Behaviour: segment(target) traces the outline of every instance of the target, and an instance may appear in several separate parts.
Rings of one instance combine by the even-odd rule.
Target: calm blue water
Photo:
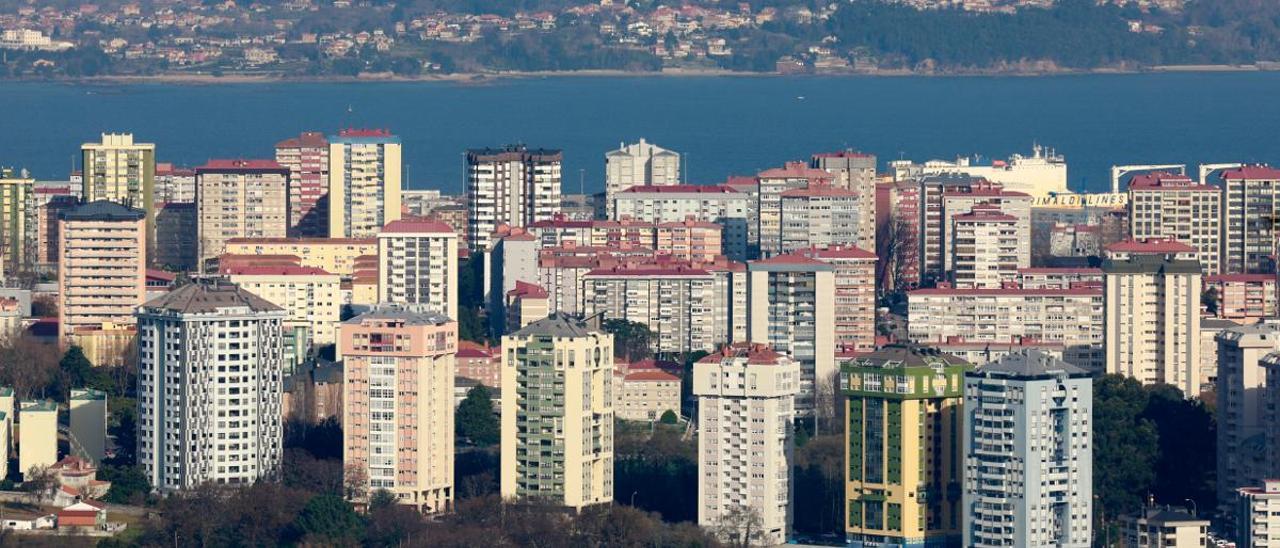
[[[559,78],[512,80],[486,85],[444,83],[264,84],[201,86],[146,84],[116,86],[21,83],[0,83],[0,164],[29,168],[37,178],[65,178],[81,143],[104,131],[133,132],[138,139],[157,143],[159,160],[195,166],[212,157],[271,157],[273,143],[304,130],[332,131],[349,125],[389,128],[403,138],[410,187],[460,191],[463,149],[521,141],[533,146],[565,149],[565,192],[576,191],[581,169],[589,191],[601,188],[604,151],[640,137],[686,154],[690,181],[711,184],[731,174],[747,174],[819,151],[852,147],[877,154],[882,161],[902,157],[920,160],[978,154],[1002,158],[1013,152],[1029,153],[1033,140],[1054,147],[1068,158],[1073,189],[1106,190],[1108,167],[1117,163],[1280,162],[1280,73],[1220,73],[1039,77],[887,78]]]

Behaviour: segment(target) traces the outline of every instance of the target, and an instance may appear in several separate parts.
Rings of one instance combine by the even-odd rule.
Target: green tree
[[[614,337],[614,357],[625,359],[633,363],[642,360],[652,357],[651,345],[654,335],[647,325],[623,319],[607,319],[602,322],[601,327],[605,332],[611,333]]]
[[[493,404],[490,390],[482,384],[472,388],[457,409],[455,416],[455,432],[457,436],[477,446],[490,446],[498,443],[500,436],[500,425],[493,411]]]
[[[139,466],[120,466],[105,464],[99,469],[99,479],[111,482],[111,486],[103,500],[110,503],[139,505],[144,503],[151,490],[151,486],[147,477]]]
[[[320,494],[311,498],[302,509],[294,523],[299,532],[320,542],[359,539],[362,533],[363,525],[360,517],[345,500],[334,494]]]
[[[370,510],[377,510],[393,506],[397,503],[397,499],[394,493],[384,488],[379,488],[370,495],[369,506]]]
[[[1216,490],[1216,424],[1214,416],[1200,399],[1187,399],[1181,391],[1171,385],[1154,385],[1146,388],[1150,398],[1140,417],[1152,421],[1158,432],[1159,457],[1155,466],[1156,481],[1151,493],[1160,501],[1177,504],[1189,499],[1194,500],[1197,508],[1213,508],[1217,507]]]
[[[1094,470],[1094,492],[1106,514],[1111,515],[1138,507],[1154,484],[1156,463],[1159,457],[1159,437],[1155,423],[1141,415],[1148,405],[1149,394],[1137,380],[1116,375],[1108,375],[1095,380],[1093,400]]]
[[[660,420],[663,424],[674,425],[678,423],[679,419],[676,413],[669,409],[664,411],[660,418]]]

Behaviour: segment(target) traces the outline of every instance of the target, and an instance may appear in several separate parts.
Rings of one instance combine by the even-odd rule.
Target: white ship
[[[1039,198],[1055,194],[1067,194],[1067,164],[1064,157],[1058,154],[1052,149],[1036,144],[1030,157],[1014,153],[1007,161],[996,160],[988,164],[974,161],[966,157],[958,157],[955,161],[933,160],[920,164],[907,160],[890,161],[889,166],[895,180],[915,179],[924,176],[946,174],[967,174],[1003,184],[1006,189],[1026,193],[1034,197]]]

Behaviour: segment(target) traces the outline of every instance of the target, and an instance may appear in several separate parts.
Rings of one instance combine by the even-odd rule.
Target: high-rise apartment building
[[[965,372],[973,367],[961,359],[924,347],[894,344],[840,364],[840,386],[846,398],[844,419],[847,423],[845,450],[847,515],[846,536],[852,546],[940,546],[957,544],[963,528],[960,498],[963,462],[962,431],[964,418],[962,409]]]
[[[764,170],[757,175],[756,203],[757,209],[757,243],[761,258],[771,257],[782,253],[782,194],[788,191],[806,188],[812,185],[830,185],[836,177],[831,173],[821,169],[810,168],[805,162],[786,162],[783,167]]]
[[[283,422],[282,407],[283,324],[286,314],[281,308],[226,281],[212,280],[184,285],[138,308],[138,461],[152,486],[166,493],[207,483],[241,485],[276,477],[281,463]]]
[[[1191,246],[1174,241],[1131,241],[1114,244],[1107,248],[1108,257],[1103,264],[1106,298],[1106,372],[1134,378],[1145,384],[1169,384],[1177,387],[1188,397],[1199,396],[1201,266],[1195,258],[1196,250]]]
[[[37,221],[37,209],[34,190],[34,180],[21,174],[16,175],[6,169],[0,169],[0,258],[4,272],[14,272],[31,267],[36,259]]]
[[[58,247],[60,236],[60,223],[59,219],[61,212],[80,206],[79,199],[69,195],[56,195],[38,207],[37,219],[36,252],[35,264],[42,269],[52,270],[59,262],[60,251]]]
[[[748,340],[754,343],[765,344],[797,361],[801,370],[801,383],[796,406],[799,416],[812,416],[815,406],[815,397],[819,384],[831,382],[836,374],[835,357],[835,268],[831,264],[798,254],[787,254],[748,263]]]
[[[59,248],[61,256],[58,269],[59,295],[59,334],[62,339],[81,329],[92,330],[103,329],[107,324],[132,325],[134,309],[146,299],[146,249],[145,212],[102,199],[60,213]]]
[[[458,294],[458,237],[456,231],[442,222],[402,219],[387,224],[377,235],[378,245],[378,302],[412,304],[453,318],[457,318]]]
[[[1215,186],[1197,183],[1187,176],[1162,172],[1135,176],[1130,181],[1128,190],[1129,200],[1128,206],[1130,237],[1137,239],[1161,239],[1174,240],[1196,248],[1196,257],[1207,274],[1217,274],[1220,270],[1222,203],[1223,192]]]
[[[834,269],[834,284],[835,300],[834,304],[835,346],[840,349],[862,352],[874,350],[875,346],[876,289],[875,278],[877,258],[875,254],[852,246],[834,246],[822,248],[803,250],[801,254],[832,265]]]
[[[210,160],[207,164],[196,168],[197,188],[197,240],[199,249],[198,258],[201,266],[208,260],[225,253],[227,241],[234,238],[276,238],[285,236],[287,227],[287,188],[289,180],[289,169],[271,160]]]
[[[747,534],[752,545],[781,545],[787,541],[793,519],[791,487],[793,461],[795,401],[799,388],[799,364],[787,357],[759,344],[738,344],[725,347],[693,364],[693,394],[698,400],[698,525],[741,539]],[[733,517],[744,509],[759,516],[755,531],[741,531],[742,523]]]
[[[154,194],[156,163],[154,143],[135,143],[132,134],[119,134],[103,133],[101,143],[84,143],[81,147],[83,168],[81,198],[85,202],[107,200],[151,212],[154,204]]]
[[[278,142],[275,146],[275,161],[289,170],[288,197],[288,237],[324,237],[328,232],[329,141],[322,132],[303,132],[298,136]]]
[[[815,184],[807,187],[785,191],[781,195],[781,210],[779,239],[782,253],[788,253],[814,247],[825,247],[835,245],[853,245],[860,241],[860,236],[863,229],[860,218],[862,214],[857,193],[839,187]]]
[[[608,218],[613,218],[613,198],[617,193],[634,186],[664,186],[680,184],[680,155],[673,151],[656,146],[642,138],[638,143],[630,144],[621,143],[619,148],[605,153],[605,189],[606,209]]]
[[[436,312],[414,312],[414,306],[384,305],[342,323],[339,348],[344,364],[342,408],[344,470],[358,470],[362,488],[356,502],[366,502],[374,490],[385,489],[396,495],[397,501],[429,514],[451,510],[454,497],[454,365],[457,346],[457,322]]]
[[[402,170],[402,149],[400,139],[385,130],[347,129],[329,137],[328,171],[328,236],[336,238],[371,238],[385,225],[401,217]]]
[[[1222,240],[1221,263],[1222,273],[1267,273],[1275,271],[1276,239],[1275,219],[1280,215],[1280,169],[1263,166],[1247,166],[1223,171],[1220,176],[1222,183]]]
[[[949,240],[951,273],[954,286],[960,288],[997,288],[1017,278],[1019,270],[1030,267],[1030,234],[1020,232],[1018,218],[1002,212],[998,207],[985,204],[974,205],[970,212],[953,217]]]
[[[58,433],[58,403],[48,400],[35,400],[22,403],[18,418],[18,460],[19,472],[26,478],[30,478],[30,474],[52,466],[58,461],[57,441]]]
[[[877,160],[875,155],[849,150],[839,152],[814,154],[810,161],[810,167],[829,171],[835,175],[833,185],[854,192],[857,196],[859,228],[858,239],[853,243],[863,249],[876,250],[876,225],[877,209],[876,182]]]
[[[623,319],[647,325],[655,338],[651,344],[655,352],[686,353],[696,351],[714,351],[718,346],[741,340],[746,336],[746,304],[744,296],[732,290],[732,285],[722,283],[722,277],[700,268],[679,265],[667,267],[620,267],[593,269],[583,276],[583,316],[601,315],[608,319]],[[738,273],[737,282],[743,283],[746,277]]]
[[[723,254],[734,260],[743,260],[747,258],[748,242],[753,231],[749,211],[754,209],[751,196],[727,186],[695,185],[674,185],[670,186],[631,187],[620,192],[611,199],[615,220],[630,219],[658,223],[681,222],[691,219],[695,221],[716,223],[722,227],[721,235]]]
[[[195,203],[173,202],[158,205],[155,217],[156,235],[151,263],[158,267],[175,271],[194,271],[199,267],[198,253],[199,249],[197,208]]]
[[[1218,318],[1241,321],[1258,319],[1277,316],[1280,297],[1277,293],[1277,276],[1272,274],[1222,274],[1203,276],[1203,291],[1208,292],[1212,291],[1216,298],[1216,310],[1209,311]]]
[[[1103,373],[1106,361],[1103,347],[1106,332],[1104,291],[1098,284],[1079,284],[1063,288],[1038,288],[1010,287],[995,289],[928,288],[908,292],[908,321],[909,339],[920,344],[937,345],[974,344],[986,346],[1015,345],[1062,351],[1065,361],[1095,373]]]
[[[964,488],[963,493],[963,545],[978,547],[997,546],[1089,548],[1092,541],[1092,381],[1089,372],[1040,351],[1032,350],[1007,355],[965,374],[963,413]]]
[[[156,165],[153,201],[155,206],[159,207],[165,204],[178,203],[194,203],[196,198],[195,173],[193,169],[177,167],[170,163],[158,163]]]
[[[1280,367],[1280,326],[1266,321],[1252,325],[1225,329],[1217,335],[1218,352],[1217,401],[1217,470],[1216,474],[1219,511],[1230,516],[1235,491],[1240,488],[1256,486],[1280,472],[1268,452],[1267,443],[1269,419],[1274,420],[1270,414],[1268,393],[1276,389],[1269,383],[1268,370]]]
[[[1002,185],[982,179],[960,175],[928,176],[921,181],[916,211],[918,215],[918,228],[914,231],[918,239],[919,263],[924,281],[939,281],[947,279],[947,275],[951,270],[951,233],[954,217],[971,212],[976,205],[983,204],[998,208],[1000,212],[1016,217],[1018,233],[1030,241],[1031,225],[1031,195],[1005,190]]]
[[[606,503],[613,501],[613,372],[613,337],[580,320],[557,313],[532,323],[502,338],[502,372],[501,427],[503,443],[501,449],[501,493],[504,498],[540,500],[578,510],[590,505]]]
[[[300,327],[307,329],[309,340],[317,347],[337,343],[337,331],[343,304],[340,277],[317,268],[288,265],[234,266],[221,269],[229,281],[279,307],[286,311],[285,330]]]
[[[537,221],[553,219],[561,210],[561,151],[552,149],[529,149],[522,145],[512,145],[498,149],[471,149],[466,154],[466,193],[468,216],[466,239],[473,249],[482,250],[489,246],[491,235],[503,224],[513,227],[524,227]]]

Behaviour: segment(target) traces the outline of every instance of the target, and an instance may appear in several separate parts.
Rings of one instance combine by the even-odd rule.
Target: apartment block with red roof
[[[825,247],[835,245],[855,245],[860,241],[862,213],[857,193],[830,185],[816,184],[807,187],[785,191],[780,196],[780,232],[776,236],[783,254],[815,247]]]
[[[1217,186],[1197,183],[1185,175],[1160,172],[1134,176],[1128,185],[1130,236],[1135,239],[1166,239],[1179,241],[1197,249],[1197,256],[1207,275],[1220,272],[1222,201],[1223,194]]]
[[[539,285],[517,280],[516,287],[506,293],[506,332],[513,332],[533,322],[548,316],[551,310],[549,304],[549,293]]]
[[[956,288],[999,288],[1006,282],[1016,279],[1019,269],[1030,267],[1030,239],[1028,234],[1019,232],[1019,221],[1017,217],[1002,212],[998,206],[987,204],[974,205],[969,213],[957,215],[952,218],[950,259],[952,280]]]
[[[745,325],[734,325],[735,312],[746,309],[746,300],[734,300],[743,296],[736,293],[716,275],[705,269],[686,266],[616,266],[593,269],[583,276],[583,315],[602,314],[604,318],[624,319],[647,325],[655,336],[652,348],[655,352],[682,353],[697,351],[713,351],[720,345],[733,343],[735,334],[745,332]]]
[[[458,235],[453,228],[442,222],[407,218],[390,222],[377,234],[378,246],[378,302],[411,305],[443,314],[451,318],[457,318],[458,294]]]
[[[402,147],[400,139],[386,130],[374,129],[346,129],[329,137],[328,168],[328,235],[332,237],[351,238],[371,238],[386,224],[401,218],[402,167]]]
[[[1219,318],[1240,321],[1255,321],[1262,318],[1277,316],[1277,283],[1276,276],[1267,274],[1223,274],[1204,276],[1202,288],[1206,291],[1213,290],[1217,297],[1217,307],[1215,316]]]
[[[812,416],[816,403],[816,395],[819,384],[829,382],[837,373],[835,361],[835,267],[823,261],[795,253],[749,262],[748,267],[748,283],[749,313],[748,340],[753,343],[769,345],[775,351],[786,354],[800,364],[800,386],[795,406],[798,416]]]
[[[659,369],[643,369],[626,372],[614,371],[614,407],[615,417],[623,420],[638,421],[658,421],[668,410],[679,416],[681,409],[681,377]]]
[[[835,346],[846,351],[867,352],[875,349],[876,284],[875,279],[877,256],[872,253],[853,246],[834,246],[823,248],[804,250],[799,253],[834,266],[834,308]]]
[[[290,171],[288,187],[288,237],[322,237],[328,234],[328,202],[329,142],[322,132],[303,132],[298,136],[278,142],[275,146],[275,160]]]
[[[491,388],[501,388],[501,365],[500,348],[487,347],[474,342],[460,340],[456,355],[456,363],[455,368],[456,376],[471,379]]]
[[[656,223],[672,223],[690,220],[714,223],[720,226],[723,254],[736,260],[744,260],[747,256],[748,242],[754,232],[753,219],[749,212],[755,208],[751,195],[723,185],[687,185],[633,187],[620,192],[613,197],[615,220],[637,220]]]
[[[1220,177],[1223,197],[1221,273],[1270,273],[1275,271],[1276,237],[1275,226],[1280,214],[1280,169],[1262,165],[1252,165],[1221,172]]]
[[[1067,287],[1023,287],[1011,282],[1000,288],[957,288],[944,284],[935,288],[919,289],[908,292],[908,330],[910,341],[927,345],[991,345],[994,349],[1007,345],[1020,345],[1060,352],[1064,360],[1093,372],[1101,372],[1104,367],[1105,313],[1103,288],[1095,283],[1073,283]]]
[[[783,167],[764,170],[757,174],[757,208],[759,247],[761,257],[771,257],[782,253],[782,195],[787,191],[806,188],[816,185],[831,185],[836,178],[832,173],[821,169],[811,168],[804,162],[785,162]]]
[[[863,249],[870,250],[876,249],[876,204],[877,200],[876,177],[877,159],[875,155],[849,150],[845,150],[837,152],[813,154],[809,166],[831,172],[835,177],[833,185],[854,192],[857,198],[859,214],[859,235],[857,240],[852,243]]]

